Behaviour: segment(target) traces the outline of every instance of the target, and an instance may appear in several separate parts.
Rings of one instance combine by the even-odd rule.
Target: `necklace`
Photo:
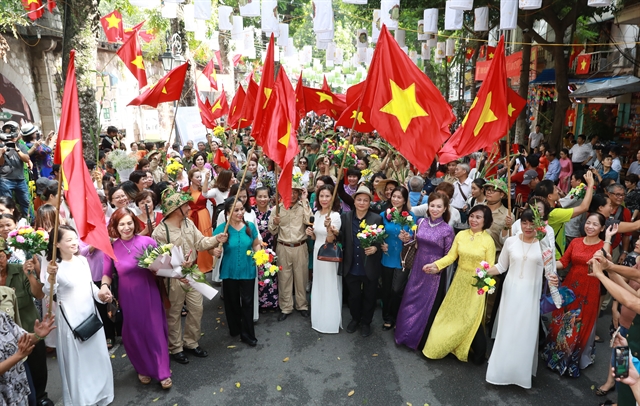
[[[124,243],[122,239],[120,239],[121,242],[125,249],[127,250],[128,254],[131,254],[131,249],[128,248]]]
[[[428,221],[428,225],[433,228],[434,227],[435,227],[441,224],[444,220],[440,219],[442,220],[434,224],[431,223],[431,219],[429,216]]]
[[[533,245],[532,241],[531,243],[526,243],[530,245],[524,254],[522,263],[521,263],[519,279],[523,279],[524,275],[523,276],[524,270],[524,266],[528,258],[528,254],[530,250]],[[524,238],[524,234],[521,239],[521,241],[523,252],[524,250],[524,245],[525,243]]]
[[[474,241],[475,237],[475,236],[480,235],[481,235],[483,231],[481,231],[477,233],[473,234],[475,233],[470,229],[469,228],[470,235],[471,233],[470,241]]]

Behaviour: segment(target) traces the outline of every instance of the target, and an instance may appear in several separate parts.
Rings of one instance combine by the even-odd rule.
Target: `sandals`
[[[597,388],[596,387],[595,394],[598,396],[605,396],[609,393],[615,391],[616,386],[615,383],[607,390],[603,390],[602,387],[603,385]]]
[[[393,329],[394,327],[394,323],[388,323],[386,321],[383,325],[382,329],[383,331],[387,331]]]
[[[109,350],[113,348],[113,340],[109,338],[107,340],[106,338],[107,347]]]
[[[138,378],[140,382],[144,385],[146,385],[150,383],[151,382],[151,378],[150,377],[139,374],[138,373]]]
[[[160,382],[162,389],[168,389],[172,387],[172,382],[171,378],[167,378]]]

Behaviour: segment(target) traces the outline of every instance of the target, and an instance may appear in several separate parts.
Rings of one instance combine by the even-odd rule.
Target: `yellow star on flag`
[[[107,23],[108,21],[108,25],[107,29],[116,28],[117,30],[119,23],[122,21],[115,14],[111,14],[110,16],[106,18]],[[29,0],[29,4],[32,2],[38,3],[38,0]]]
[[[581,62],[581,70],[584,70],[586,67],[586,61],[583,59]]]
[[[64,162],[68,155],[72,153],[74,146],[81,140],[77,139],[72,140],[64,140],[60,141],[61,164],[60,167],[62,177],[63,185],[62,185],[64,190],[69,190],[67,178],[64,169]]]
[[[493,52],[489,54],[489,59],[493,59],[494,57],[494,53]]]
[[[394,81],[390,79],[390,83],[392,95],[391,100],[379,110],[381,111],[396,116],[404,133],[407,129],[412,120],[412,119],[429,115],[416,101],[415,88],[415,82],[405,89],[401,89]]]
[[[512,103],[509,103],[507,109],[508,107],[508,113],[509,117],[511,117],[513,112],[516,110],[513,106]]]
[[[39,4],[39,1],[37,0],[28,0],[27,6],[28,5],[29,5],[33,3],[38,4]]]
[[[212,113],[216,111],[217,109],[221,109],[222,108],[221,105],[220,100],[217,100],[215,104],[212,107],[211,111]]]
[[[289,141],[291,134],[291,123],[289,122],[287,122],[287,131],[285,134],[285,135],[278,139],[278,142],[286,147],[288,146]]]
[[[316,92],[320,99],[319,102],[321,103],[324,101],[328,101],[333,104],[333,100],[332,96],[327,94],[323,92]]]
[[[138,68],[138,69],[145,70],[143,60],[141,55],[137,55],[135,59],[130,62],[130,63]]]
[[[167,77],[165,80],[162,91],[162,93],[167,94],[166,87],[165,87],[168,82],[170,79],[170,77]]]
[[[363,117],[363,112],[358,112],[357,110],[353,110],[350,118],[352,119],[356,119],[359,125],[360,124],[366,123],[366,122]]]
[[[263,107],[263,109],[265,109],[267,104],[269,100],[273,90],[265,87],[264,89],[264,93],[266,98]]]
[[[483,127],[485,123],[496,121],[498,119],[495,115],[491,108],[492,92],[488,92],[487,96],[479,118],[474,128],[474,135],[476,137]]]

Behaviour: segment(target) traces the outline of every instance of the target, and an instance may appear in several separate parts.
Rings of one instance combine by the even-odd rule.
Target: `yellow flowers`
[[[224,128],[220,126],[216,126],[213,130],[213,132],[214,136],[219,137],[220,137],[225,134]]]
[[[265,263],[269,262],[269,254],[264,251],[265,250],[260,250],[253,255],[253,258],[258,266],[264,265]]]
[[[174,159],[170,158],[166,167],[165,170],[167,174],[171,179],[173,181],[175,181],[178,174],[181,173],[184,167],[183,166],[180,162]]]
[[[373,159],[379,159],[379,158],[377,154],[372,154],[369,156]]]
[[[360,222],[360,228],[362,229],[366,228],[367,225],[366,224],[365,220],[362,220],[361,224]]]
[[[417,229],[417,225],[414,224],[411,228],[411,230],[415,232]]]
[[[251,250],[247,250],[246,253],[247,256],[251,256],[253,252]]]
[[[494,286],[496,283],[497,282],[493,279],[491,279],[488,284],[490,285],[488,286]]]

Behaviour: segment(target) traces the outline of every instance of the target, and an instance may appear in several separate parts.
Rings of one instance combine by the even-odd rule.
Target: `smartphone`
[[[593,272],[593,265],[590,263],[588,263],[588,274],[592,274]]]
[[[629,347],[625,346],[621,347],[620,346],[613,349],[612,360],[612,365],[614,369],[614,374],[616,378],[624,378],[628,377],[629,371]]]

